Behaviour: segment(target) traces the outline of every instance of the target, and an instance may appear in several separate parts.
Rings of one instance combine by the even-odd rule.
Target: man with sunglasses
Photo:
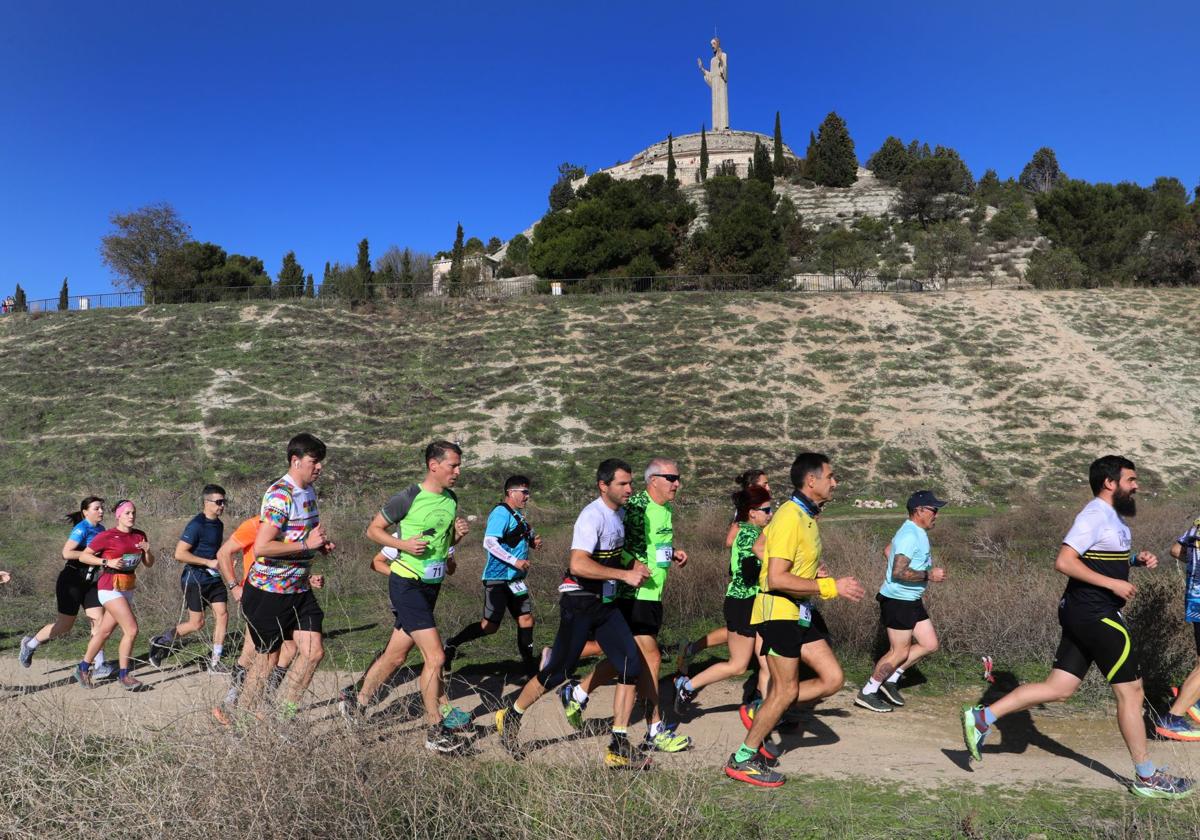
[[[672,502],[682,485],[677,462],[658,456],[649,462],[644,474],[646,489],[632,496],[625,508],[625,540],[621,564],[628,569],[639,563],[649,568],[649,576],[638,586],[619,584],[616,603],[628,625],[641,655],[643,666],[637,687],[639,695],[646,704],[648,729],[643,748],[663,752],[680,752],[692,746],[691,737],[679,735],[661,719],[658,679],[661,658],[658,639],[663,619],[663,592],[669,569],[673,566],[684,567],[688,554],[674,545]],[[559,693],[569,722],[578,728],[582,721],[582,711],[592,690],[616,680],[616,671],[611,661],[605,660],[578,685],[565,684]]]
[[[854,699],[856,705],[874,712],[886,713],[905,704],[899,689],[899,682],[905,670],[938,649],[938,637],[921,599],[928,583],[946,580],[946,569],[933,566],[928,531],[935,524],[939,510],[946,504],[928,490],[921,490],[912,494],[907,501],[908,518],[894,535],[887,550],[887,570],[884,582],[876,598],[880,605],[881,619],[888,635],[889,649],[877,663],[871,677]]]
[[[151,640],[149,658],[153,667],[159,667],[172,648],[183,638],[204,628],[206,607],[211,608],[214,619],[212,653],[208,668],[213,673],[227,673],[229,669],[220,662],[228,623],[228,591],[217,568],[217,553],[223,542],[223,524],[221,519],[226,507],[226,491],[218,485],[209,483],[202,490],[203,510],[188,522],[176,546],[175,559],[182,564],[181,585],[188,615],[185,621],[169,628]]]
[[[469,641],[497,632],[506,610],[518,622],[517,645],[526,676],[531,676],[538,671],[538,661],[534,656],[532,602],[527,583],[530,549],[539,549],[543,541],[534,531],[524,514],[530,498],[530,479],[521,475],[514,475],[505,480],[503,500],[492,509],[487,521],[483,543],[487,556],[482,575],[484,601],[482,621],[470,623],[445,643],[443,672],[449,672],[459,647]]]

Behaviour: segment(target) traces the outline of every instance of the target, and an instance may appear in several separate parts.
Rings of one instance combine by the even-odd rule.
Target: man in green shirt
[[[452,752],[465,745],[454,731],[470,725],[470,716],[450,705],[441,672],[444,659],[443,645],[434,621],[433,612],[443,578],[456,570],[450,548],[469,532],[469,524],[457,514],[457,498],[451,489],[461,472],[461,447],[446,441],[434,441],[425,450],[426,475],[423,481],[390,498],[365,531],[369,539],[384,547],[384,556],[390,560],[389,595],[396,623],[385,650],[368,669],[356,694],[350,690],[341,697],[342,712],[351,721],[360,720],[380,687],[403,664],[414,646],[419,648],[424,661],[419,680],[427,727],[426,748],[440,752]]]
[[[622,584],[618,587],[616,603],[629,626],[642,657],[644,666],[638,682],[638,694],[647,704],[649,729],[644,747],[663,752],[679,752],[691,747],[691,737],[675,734],[674,725],[669,726],[662,721],[659,699],[659,671],[661,660],[658,638],[663,619],[663,593],[668,573],[673,566],[684,567],[688,554],[674,545],[673,509],[671,504],[682,485],[677,462],[657,456],[649,462],[644,474],[646,489],[634,495],[625,506],[626,538],[622,558],[625,569],[642,562],[651,573],[637,588]],[[560,699],[566,709],[568,720],[581,719],[582,710],[591,691],[614,680],[617,674],[609,661],[605,660],[579,684],[566,684],[560,691]]]

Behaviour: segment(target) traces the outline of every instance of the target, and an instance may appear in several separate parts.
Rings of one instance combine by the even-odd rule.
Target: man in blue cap
[[[876,665],[871,677],[855,698],[855,705],[876,712],[889,712],[905,703],[898,684],[905,670],[938,649],[937,634],[921,599],[929,582],[940,582],[946,579],[946,569],[933,566],[928,531],[935,524],[939,510],[946,504],[927,489],[912,494],[907,501],[908,518],[894,535],[887,550],[887,574],[876,600],[880,603],[881,619],[887,632],[889,649]]]

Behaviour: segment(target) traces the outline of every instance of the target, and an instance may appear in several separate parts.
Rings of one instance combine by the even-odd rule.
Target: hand
[[[646,579],[650,577],[650,570],[645,564],[635,561],[631,569],[625,570],[619,579],[628,585],[635,588],[640,586]]]
[[[684,551],[680,549],[675,549],[672,556],[672,560],[680,566],[681,568],[685,566],[688,560],[688,554]]]
[[[818,567],[817,574],[817,578],[829,577],[829,571],[827,566],[822,562]]]
[[[399,549],[404,552],[415,556],[419,556],[423,554],[428,546],[428,542],[422,536],[418,536],[400,540]]]
[[[1159,563],[1156,555],[1146,550],[1142,550],[1137,556],[1136,559],[1137,563],[1149,569],[1155,569]]]
[[[141,551],[145,552],[150,550],[150,545],[147,540],[143,540],[135,546]]]
[[[7,571],[0,571],[0,584],[5,584],[11,581],[11,574]]]
[[[327,555],[332,554],[335,549],[336,549],[336,545],[332,542],[327,541],[319,548],[320,552]]]
[[[1117,579],[1110,579],[1108,587],[1113,594],[1126,601],[1131,599],[1136,593],[1136,587],[1130,582]]]
[[[470,525],[467,520],[461,517],[456,517],[454,523],[454,529],[456,536],[456,538],[460,540],[468,534],[470,530]]]
[[[535,535],[532,542],[532,548],[537,549],[541,548],[543,544],[543,538],[539,535]]]
[[[697,60],[697,66],[702,70],[704,69],[702,59],[698,57]]]
[[[515,568],[519,571],[523,572],[527,572],[531,565],[529,561],[525,560],[521,560],[515,564]]]
[[[241,602],[244,591],[244,587],[242,584],[238,584],[230,589],[230,593],[234,600],[239,603]]]
[[[862,600],[865,595],[865,590],[861,584],[853,577],[845,577],[836,579],[837,592],[839,596],[854,602],[858,602]]]
[[[929,580],[932,582],[940,582],[945,580],[947,575],[946,570],[940,567],[934,567],[929,570]]]
[[[455,573],[457,566],[456,561],[452,555],[446,559],[446,575],[451,576]]]
[[[309,580],[311,587],[315,589],[322,589],[324,585],[324,576],[319,574],[315,575],[310,575]]]
[[[326,542],[326,536],[323,524],[318,524],[309,534],[302,544],[302,547],[307,550],[319,550]]]

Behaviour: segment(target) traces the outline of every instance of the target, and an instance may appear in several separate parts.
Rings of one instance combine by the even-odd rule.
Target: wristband
[[[838,596],[836,581],[831,577],[817,578],[818,589],[821,599],[826,600],[834,598]]]

